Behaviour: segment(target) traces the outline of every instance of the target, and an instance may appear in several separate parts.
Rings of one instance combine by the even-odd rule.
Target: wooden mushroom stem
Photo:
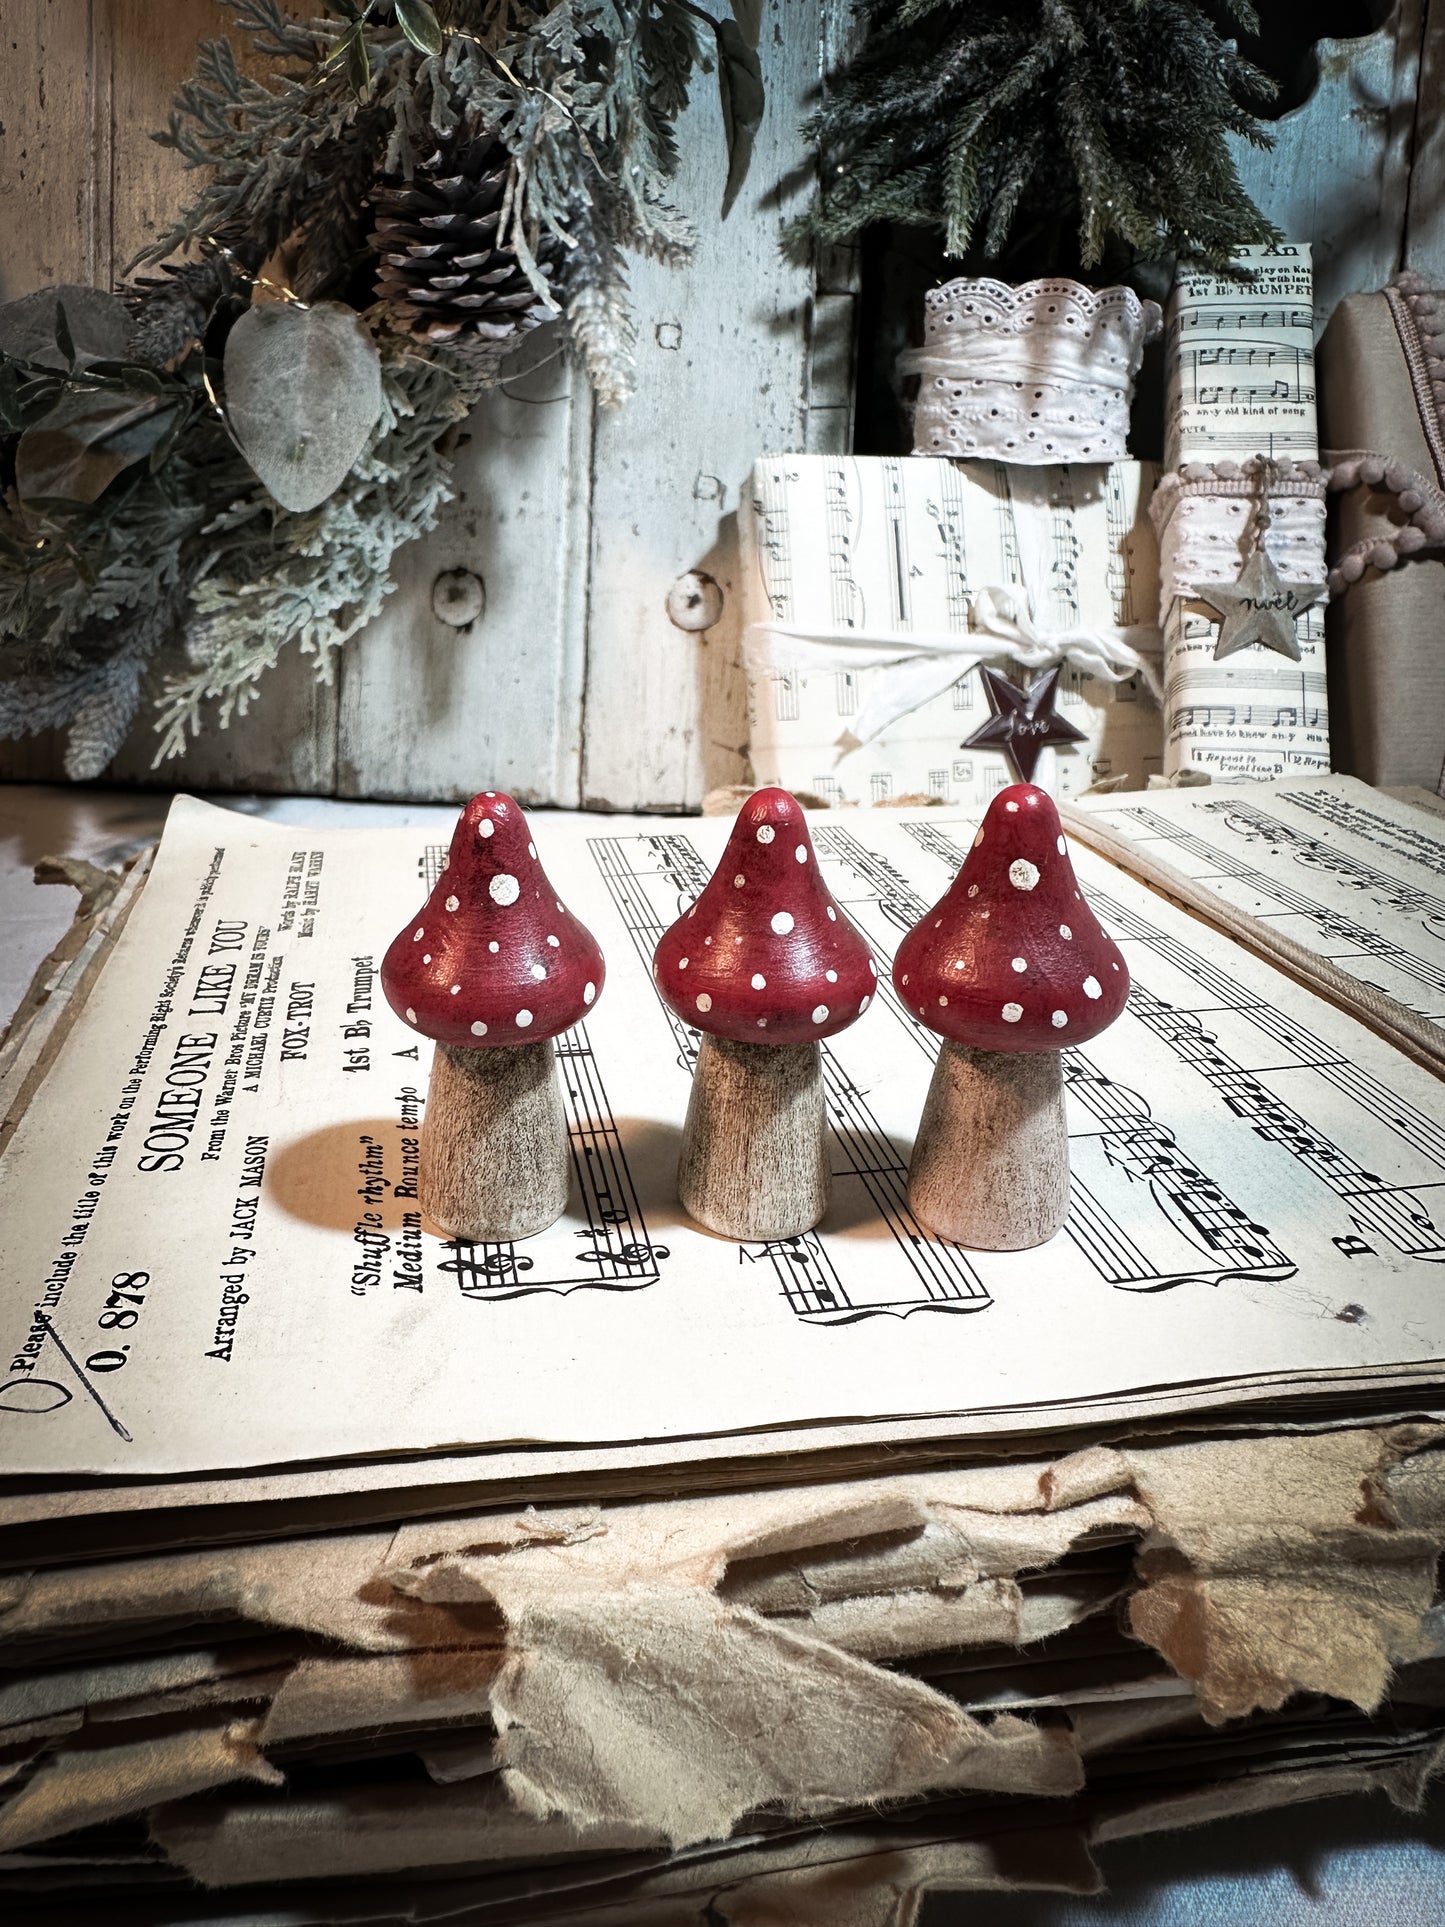
[[[1007,1053],[943,1041],[916,1137],[909,1173],[909,1205],[919,1223],[934,1234],[984,1251],[1024,1249],[1046,1243],[1063,1224],[1069,1203],[1068,1151],[1060,1052],[1052,1050]]]
[[[684,1132],[678,1176],[680,1202],[692,1218],[713,1231],[741,1241],[796,1236],[818,1223],[827,1208],[830,1186],[820,1048],[816,1043],[771,1047],[702,1036]]]
[[[504,1048],[462,1048],[438,1043],[433,1063],[419,1149],[419,1203],[432,1222],[453,1237],[480,1242],[502,1242],[524,1238],[550,1227],[567,1207],[570,1159],[566,1122],[551,1040]]]

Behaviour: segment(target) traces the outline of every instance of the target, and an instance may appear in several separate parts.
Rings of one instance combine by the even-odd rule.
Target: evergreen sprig
[[[1170,255],[1223,268],[1239,245],[1279,238],[1241,186],[1226,135],[1270,145],[1256,112],[1275,92],[1272,80],[1246,60],[1195,0],[858,0],[863,32],[856,54],[828,83],[825,102],[806,129],[821,154],[820,189],[798,232],[832,242],[848,240],[878,221],[940,228],[952,258],[977,250],[986,262],[1007,262],[1045,234],[1055,273],[1073,251],[1086,272],[1112,257],[1154,262]],[[1218,0],[1225,15],[1243,32],[1258,28],[1249,0]]]

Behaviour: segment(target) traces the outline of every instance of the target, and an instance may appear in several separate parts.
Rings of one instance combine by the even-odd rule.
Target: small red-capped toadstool
[[[736,818],[724,857],[697,901],[663,934],[654,956],[654,979],[665,1002],[685,1022],[703,1032],[683,1138],[678,1180],[681,1202],[695,1221],[729,1237],[752,1240],[795,1236],[816,1224],[826,1210],[830,1183],[819,1041],[856,1022],[876,992],[878,975],[867,943],[834,901],[820,874],[801,805],[786,791],[770,787],[753,794]]]
[[[1129,978],[1122,956],[1081,896],[1053,801],[1033,785],[1019,784],[996,795],[956,880],[941,900],[905,935],[894,962],[893,984],[910,1013],[944,1038],[916,1138],[909,1173],[909,1202],[916,1218],[937,1235],[980,1249],[1022,1249],[1046,1242],[1063,1225],[1068,1203],[1068,1153],[1060,1051],[1096,1036],[1118,1017],[1128,997]]]
[[[380,972],[388,1003],[407,1024],[436,1043],[419,1150],[419,1203],[434,1223],[454,1237],[478,1241],[510,1241],[542,1231],[562,1214],[567,1202],[570,1154],[551,1040],[581,1020],[603,987],[606,966],[592,934],[563,906],[541,867],[526,819],[514,798],[491,790],[475,797],[461,813],[442,875],[423,908],[391,942]]]

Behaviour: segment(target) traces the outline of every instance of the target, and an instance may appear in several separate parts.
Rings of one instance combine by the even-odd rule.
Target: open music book
[[[435,1454],[485,1480],[488,1455],[526,1448],[536,1471],[571,1451],[686,1470],[716,1454],[857,1440],[968,1439],[1293,1401],[1432,1398],[1445,1377],[1445,1086],[1356,1020],[1083,848],[1073,850],[1082,888],[1126,954],[1135,986],[1127,1014],[1087,1049],[1065,1052],[1074,1186],[1068,1225],[1045,1250],[975,1253],[928,1238],[907,1211],[905,1166],[936,1048],[885,988],[864,1019],[826,1044],[835,1201],[817,1234],[743,1246],[705,1234],[680,1216],[672,1186],[697,1036],[666,1013],[650,982],[651,948],[721,854],[727,822],[538,815],[535,835],[554,884],[608,953],[607,992],[559,1048],[576,1171],[571,1209],[555,1229],[522,1245],[477,1246],[435,1236],[415,1205],[416,1147],[431,1048],[390,1013],[375,975],[386,942],[422,900],[444,852],[417,830],[316,831],[274,826],[182,797],[120,939],[0,1158],[0,1463],[23,1480],[179,1478],[331,1466],[338,1489],[365,1486],[387,1462]],[[947,886],[975,829],[971,816],[938,810],[820,814],[812,826],[829,885],[876,949],[882,982],[899,936]]]

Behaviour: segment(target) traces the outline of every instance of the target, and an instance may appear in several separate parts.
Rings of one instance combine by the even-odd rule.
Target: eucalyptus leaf
[[[384,407],[379,355],[372,337],[351,308],[331,302],[304,307],[294,303],[268,303],[251,307],[232,328],[225,347],[224,374],[227,420],[237,446],[266,489],[282,507],[299,513],[316,508],[336,490],[365,448]]]
[[[0,306],[0,351],[5,357],[63,371],[71,367],[71,360],[58,338],[57,319],[63,312],[62,332],[67,331],[75,365],[84,367],[95,361],[124,360],[129,349],[133,323],[123,303],[111,293],[86,286],[63,284],[42,289]]]
[[[397,22],[408,40],[423,54],[435,56],[443,50],[443,34],[435,13],[428,0],[394,0]]]
[[[760,41],[762,18],[762,0],[731,0],[731,12],[746,43],[751,48],[756,48]]]
[[[721,210],[724,219],[729,213],[748,173],[756,133],[761,123],[765,105],[765,93],[759,57],[735,19],[727,19],[717,23],[719,89],[729,163]]]
[[[20,436],[16,450],[16,488],[28,507],[56,502],[90,504],[126,469],[147,457],[176,421],[179,403],[159,404],[153,396],[129,395],[121,391],[80,389],[67,392],[50,412]]]

